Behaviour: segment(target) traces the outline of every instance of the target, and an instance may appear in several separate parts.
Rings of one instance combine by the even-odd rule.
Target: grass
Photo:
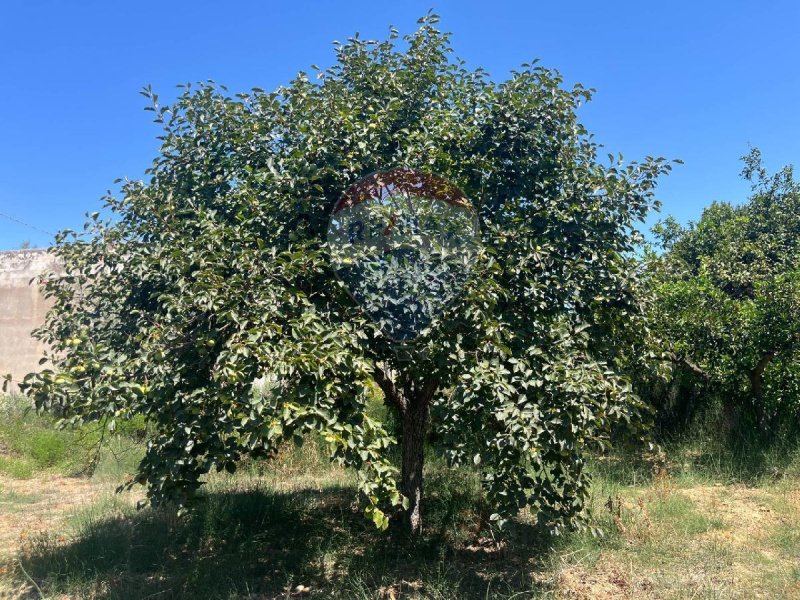
[[[58,429],[54,417],[38,415],[24,396],[0,396],[0,473],[16,479],[27,479],[37,474],[46,473],[68,475],[79,475],[97,471],[109,475],[116,474],[121,470],[132,471],[134,460],[138,461],[138,453],[142,444],[135,442],[145,426],[140,421],[121,423],[117,436],[107,436],[101,449],[100,444],[102,429],[98,426]],[[136,454],[133,459],[127,450],[132,448]]]
[[[359,514],[351,474],[318,461],[318,450],[311,443],[300,449],[288,449],[274,469],[255,462],[235,476],[214,476],[210,481],[200,508],[185,520],[164,511],[135,511],[125,497],[105,496],[92,505],[73,513],[62,529],[29,537],[20,550],[21,564],[45,594],[78,598],[192,598],[437,598],[785,598],[800,597],[798,573],[800,526],[797,482],[788,480],[756,487],[705,481],[700,485],[662,474],[634,484],[621,483],[629,474],[597,476],[592,499],[593,521],[605,530],[603,538],[579,533],[550,539],[535,528],[529,515],[523,514],[499,538],[480,528],[481,495],[474,473],[453,471],[434,461],[428,470],[427,529],[420,539],[410,539],[400,532],[379,533]],[[303,476],[305,463],[314,477]]]
[[[501,535],[483,528],[483,497],[475,472],[450,470],[431,453],[426,472],[425,534],[413,539],[399,531],[377,532],[360,512],[352,474],[329,464],[317,443],[286,447],[275,462],[244,462],[235,476],[224,474],[211,476],[197,511],[180,520],[167,511],[133,509],[135,497],[109,493],[125,474],[133,471],[142,446],[131,435],[113,438],[90,481],[69,477],[70,437],[66,447],[35,440],[26,447],[8,442],[8,428],[0,428],[0,443],[14,449],[16,464],[29,464],[28,480],[0,476],[0,513],[13,522],[32,514],[49,514],[47,523],[22,532],[15,551],[0,569],[0,597],[95,598],[215,598],[450,599],[757,598],[800,599],[800,458],[792,449],[763,450],[755,456],[698,438],[665,444],[663,456],[654,461],[623,454],[595,458],[590,465],[595,478],[591,501],[591,521],[605,531],[602,538],[579,532],[553,539],[535,528],[532,516],[523,512]],[[76,487],[70,498],[52,489],[53,477]],[[45,422],[19,424],[35,432],[52,426]],[[65,506],[52,510],[59,497]]]
[[[477,529],[477,516],[467,508],[473,486],[464,480],[461,497],[454,502],[448,491],[454,482],[451,475],[431,478],[428,508],[429,530],[422,539],[408,539],[403,533],[379,533],[360,514],[348,476],[335,470],[324,480],[317,480],[314,487],[294,490],[271,485],[262,477],[222,477],[213,481],[199,510],[182,521],[165,512],[151,510],[139,512],[115,502],[98,505],[74,516],[72,542],[60,544],[52,534],[31,538],[23,550],[23,563],[27,572],[44,588],[79,597],[138,598],[158,593],[165,597],[237,598],[252,595],[281,596],[298,586],[309,587],[309,597],[336,598],[374,597],[383,590],[386,596],[416,589],[433,598],[508,597],[521,587],[536,587],[523,565],[545,541],[523,522],[515,525],[512,534],[521,540],[513,546],[518,552],[504,549],[502,559],[490,541],[482,541],[469,550],[470,531]],[[483,572],[487,566],[492,570],[488,577]]]
[[[7,490],[0,486],[0,507],[13,510],[24,510],[27,505],[36,503],[41,500],[41,496],[34,494],[30,494],[20,493],[14,490]]]
[[[40,471],[67,472],[80,470],[85,464],[90,448],[100,438],[87,430],[59,430],[54,427],[55,419],[36,415],[29,402],[21,396],[0,396],[0,472],[15,478],[27,478]]]
[[[0,456],[0,473],[4,474],[17,479],[26,479],[33,476],[35,468],[33,461],[27,459],[23,457],[11,456]]]

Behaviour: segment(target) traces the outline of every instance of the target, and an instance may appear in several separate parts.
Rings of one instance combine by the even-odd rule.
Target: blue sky
[[[140,178],[158,149],[157,132],[138,90],[150,83],[163,99],[174,97],[176,83],[213,79],[235,91],[278,86],[312,63],[328,67],[333,59],[332,42],[359,32],[362,37],[384,37],[391,23],[407,34],[416,27],[416,19],[431,7],[442,16],[441,28],[452,31],[455,52],[472,66],[483,66],[496,78],[505,78],[510,69],[534,58],[562,71],[568,83],[580,82],[597,90],[594,101],[580,110],[581,119],[607,149],[633,159],[650,154],[685,160],[658,188],[664,211],[684,222],[696,218],[711,200],[742,201],[749,189],[739,178],[740,158],[752,144],[761,148],[769,168],[800,162],[800,2],[542,2],[536,1],[312,2],[300,0],[276,2],[55,2],[2,0],[0,12],[0,212],[37,228],[27,227],[0,215],[0,249],[14,249],[24,241],[44,247],[58,228],[81,228],[85,212],[99,209],[101,197],[117,177]]]

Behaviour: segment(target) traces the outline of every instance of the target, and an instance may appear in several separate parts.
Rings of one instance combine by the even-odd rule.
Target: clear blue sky
[[[771,2],[553,2],[533,1],[313,2],[300,0],[276,2],[45,2],[34,0],[2,0],[0,14],[0,211],[45,231],[81,227],[85,212],[98,209],[101,197],[117,177],[139,178],[157,151],[157,130],[137,90],[150,83],[163,99],[175,96],[175,84],[212,78],[235,91],[279,86],[310,64],[331,65],[332,43],[358,32],[364,37],[384,37],[391,23],[406,33],[416,28],[416,19],[431,7],[442,16],[441,28],[453,31],[455,51],[472,66],[484,66],[496,79],[532,57],[561,70],[569,84],[578,81],[597,90],[594,102],[581,109],[581,119],[608,149],[632,159],[650,154],[685,160],[659,188],[665,211],[684,221],[698,218],[703,206],[716,199],[741,202],[749,189],[739,178],[739,158],[752,145],[760,146],[770,169],[800,160],[800,3],[787,0]],[[0,249],[16,248],[25,240],[42,247],[51,237],[0,216]]]

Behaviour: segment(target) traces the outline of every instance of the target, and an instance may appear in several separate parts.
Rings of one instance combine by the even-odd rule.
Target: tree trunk
[[[752,396],[756,399],[761,399],[763,392],[763,374],[766,369],[775,356],[774,352],[766,352],[760,359],[750,374],[751,388]]]
[[[752,416],[760,426],[764,427],[766,419],[763,402],[763,393],[764,373],[767,368],[775,356],[775,352],[766,352],[751,371],[749,375],[750,379],[751,389],[750,401],[751,405],[750,409]]]
[[[419,534],[422,529],[422,520],[421,505],[423,488],[424,441],[429,412],[428,398],[421,395],[416,395],[409,398],[406,408],[402,416],[402,456],[401,479],[401,492],[409,499],[409,506],[406,512],[406,525],[412,534]]]
[[[422,513],[424,450],[425,435],[430,411],[430,403],[438,388],[439,382],[437,378],[431,378],[420,385],[408,384],[400,386],[385,365],[376,364],[374,375],[375,380],[384,393],[386,402],[397,409],[401,423],[401,435],[402,457],[400,491],[410,502],[405,514],[405,525],[410,533],[419,534],[422,530]]]

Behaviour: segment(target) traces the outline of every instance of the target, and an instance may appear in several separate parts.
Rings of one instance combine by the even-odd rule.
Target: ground
[[[645,458],[640,453],[596,455],[589,461],[594,480],[588,521],[604,533],[574,532],[555,538],[537,529],[533,515],[523,512],[500,533],[486,527],[488,511],[475,469],[450,470],[431,448],[427,452],[424,535],[410,538],[396,528],[381,533],[364,517],[352,473],[327,462],[323,445],[312,437],[299,447],[289,443],[274,460],[241,462],[236,474],[211,474],[196,510],[180,519],[171,511],[134,507],[145,497],[141,487],[118,494],[114,490],[135,472],[146,435],[142,422],[125,423],[110,440],[96,430],[58,431],[50,418],[33,415],[24,399],[0,399],[0,598],[21,599],[279,599],[294,598],[479,600],[734,599],[800,599],[800,450],[774,447],[735,452],[706,438],[665,445],[663,452]]]
[[[786,473],[751,485],[703,478],[675,467],[634,483],[627,474],[602,465],[597,470],[592,519],[605,530],[602,538],[576,533],[557,540],[545,538],[532,527],[530,516],[523,514],[502,536],[479,529],[480,517],[473,509],[474,480],[435,463],[430,472],[428,511],[432,527],[421,541],[375,531],[360,516],[349,473],[315,462],[313,449],[293,451],[274,465],[251,465],[235,476],[217,476],[209,485],[207,504],[186,521],[149,510],[136,512],[133,505],[141,493],[113,495],[117,483],[109,475],[90,478],[38,473],[24,480],[0,476],[0,543],[4,563],[0,596],[15,598],[387,598],[551,598],[555,599],[674,598],[800,598],[800,478]]]
[[[13,557],[28,537],[43,532],[64,530],[66,517],[77,510],[89,508],[103,491],[103,485],[88,478],[68,477],[56,474],[48,475],[20,480],[0,475],[0,556],[4,558]]]

